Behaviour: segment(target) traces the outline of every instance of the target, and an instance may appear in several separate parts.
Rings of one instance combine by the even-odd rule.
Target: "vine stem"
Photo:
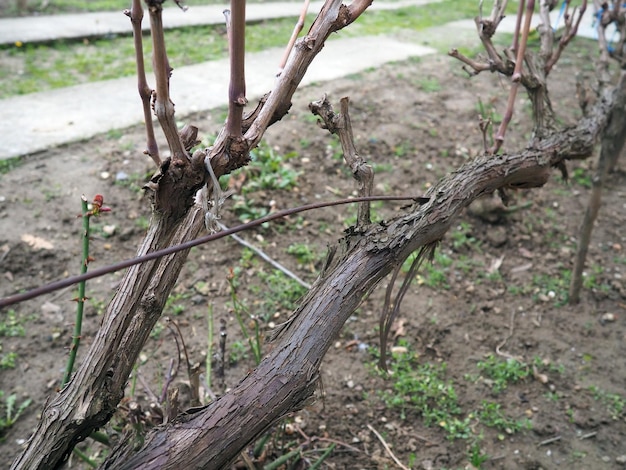
[[[77,303],[76,316],[75,320],[74,333],[65,372],[61,386],[67,385],[71,377],[81,339],[82,325],[85,298],[86,285],[86,281],[84,280],[78,283],[78,297],[74,299]],[[86,274],[89,261],[89,243],[90,215],[88,212],[88,203],[86,198],[83,194],[81,197],[81,214],[83,225],[82,242],[81,275]]]

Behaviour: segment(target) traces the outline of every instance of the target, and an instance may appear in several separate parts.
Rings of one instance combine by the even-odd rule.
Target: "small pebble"
[[[128,180],[129,177],[128,174],[122,171],[118,171],[120,172],[117,172],[115,177],[116,181],[123,181]]]
[[[604,322],[614,322],[616,319],[616,315],[612,313],[606,313],[601,316],[601,321]]]
[[[107,179],[110,177],[110,173],[105,171],[103,172],[101,172],[100,175],[101,178],[106,180]]]

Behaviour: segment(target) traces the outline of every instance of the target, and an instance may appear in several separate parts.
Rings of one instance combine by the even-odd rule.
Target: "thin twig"
[[[349,100],[346,96],[340,100],[340,106],[341,110],[340,114],[335,114],[332,106],[328,100],[325,94],[321,100],[309,103],[309,108],[313,114],[319,116],[323,121],[322,128],[327,129],[331,134],[335,134],[339,137],[345,162],[347,163],[351,170],[353,177],[357,180],[358,186],[358,196],[363,197],[370,196],[373,187],[374,173],[372,168],[358,153],[355,146],[349,111]],[[370,206],[369,202],[365,202],[358,205],[357,214],[357,227],[365,227],[371,223],[370,216]]]
[[[492,154],[496,154],[502,146],[507,128],[513,114],[516,96],[522,77],[522,71],[526,50],[531,22],[535,4],[535,0],[528,0],[524,20],[519,47],[516,51],[516,62],[512,77],[512,82],[507,103],[507,107],[501,123],[494,139],[494,145],[491,151]]]
[[[147,146],[144,153],[151,157],[158,167],[161,163],[158,146],[156,141],[152,119],[151,100],[153,91],[149,86],[147,82],[143,53],[142,23],[144,12],[141,4],[141,0],[132,0],[132,5],[130,10],[126,10],[125,14],[130,17],[133,32],[136,66],[138,82],[138,89],[142,104],[144,116],[144,122],[146,133]]]
[[[555,442],[559,441],[563,438],[561,436],[557,436],[540,442],[536,445],[540,446],[543,446],[548,445]]]
[[[403,470],[410,470],[408,467],[401,463],[399,459],[395,456],[388,445],[385,441],[383,437],[369,424],[367,424],[368,429],[377,437],[383,446],[385,450],[397,465]]]
[[[294,27],[293,31],[280,62],[278,71],[277,76],[281,74],[286,64],[295,43],[299,34],[303,28],[305,19],[307,14],[310,3],[310,0],[305,0],[299,17]]]
[[[508,359],[513,359],[523,363],[523,359],[501,351],[501,348],[504,347],[508,340],[513,336],[514,332],[515,320],[516,312],[514,309],[511,314],[509,326],[509,334],[496,346],[495,351],[497,355],[504,357]]]

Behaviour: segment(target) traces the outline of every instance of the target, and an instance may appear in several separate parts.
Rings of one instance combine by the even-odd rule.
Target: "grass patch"
[[[22,164],[24,160],[20,157],[14,157],[12,158],[4,159],[0,159],[0,175],[6,174],[8,173]]]
[[[448,440],[467,439],[474,445],[478,445],[483,436],[479,425],[502,432],[498,439],[532,428],[528,418],[515,418],[508,415],[501,404],[483,400],[478,409],[464,409],[462,401],[458,396],[456,382],[447,378],[447,367],[445,363],[436,364],[420,363],[416,354],[412,352],[409,343],[401,339],[398,344],[403,347],[401,353],[393,352],[389,364],[391,388],[380,393],[380,398],[388,407],[399,409],[401,419],[406,419],[410,412],[418,412],[426,426],[438,426],[444,431]],[[494,371],[494,376],[502,379],[501,386],[519,380],[522,375],[519,368],[506,365],[502,368],[499,361],[491,358],[487,370],[480,362],[477,366],[480,371]],[[479,459],[479,447],[467,457]],[[379,354],[379,350],[371,349],[375,359]],[[524,370],[528,373],[528,367],[524,366]]]
[[[2,390],[0,390],[0,439],[3,439],[5,432],[18,420],[21,415],[30,404],[32,399],[25,400],[18,404],[17,394],[11,394],[5,397],[6,393]]]
[[[0,70],[0,98],[42,91],[84,83],[135,75],[133,40],[130,36],[117,36],[112,38],[78,41],[57,41],[47,44],[33,44],[4,46],[0,47],[0,63],[5,64]],[[400,33],[407,30],[416,31],[464,18],[473,18],[477,13],[476,2],[447,0],[438,3],[395,10],[367,12],[351,26],[329,38]],[[226,57],[228,50],[225,26],[214,25],[167,30],[165,34],[169,60],[174,69],[174,80],[176,75],[176,68]],[[270,48],[285,45],[293,29],[295,18],[284,18],[247,25],[246,42],[247,52],[256,52]],[[84,7],[95,10],[109,9],[108,5],[116,5],[114,9],[119,9],[119,3],[108,0],[81,3],[76,0],[52,1],[61,12]],[[151,67],[150,53],[152,49],[150,38],[146,35],[144,42],[147,69]],[[315,15],[308,15],[305,30],[313,21]],[[201,0],[197,0],[188,4],[199,4]],[[427,86],[432,89],[435,84],[431,83]]]

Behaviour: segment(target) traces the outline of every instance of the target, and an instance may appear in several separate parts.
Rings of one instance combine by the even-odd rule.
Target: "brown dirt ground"
[[[420,363],[447,364],[446,378],[454,384],[464,416],[470,418],[480,451],[488,455],[484,469],[619,469],[626,458],[626,415],[623,409],[610,413],[607,396],[624,405],[626,381],[626,299],[625,173],[611,174],[588,258],[589,274],[580,305],[573,307],[562,302],[573,260],[577,229],[590,192],[584,184],[591,162],[579,162],[568,167],[576,175],[567,186],[556,173],[544,188],[513,193],[514,212],[485,215],[479,208],[464,214],[438,248],[452,263],[439,269],[444,286],[429,287],[427,272],[410,289],[402,306],[395,341],[406,340]],[[486,75],[469,80],[451,58],[431,57],[387,66],[333,82],[300,89],[291,113],[268,134],[267,141],[278,153],[298,152],[288,163],[300,173],[295,190],[259,191],[252,198],[276,209],[353,194],[354,184],[341,161],[333,156],[337,148],[332,137],[314,125],[306,104],[327,92],[333,102],[348,94],[358,150],[377,167],[376,194],[421,194],[441,177],[481,150],[481,137],[476,124],[478,100],[502,113],[506,96],[506,81]],[[76,273],[79,265],[79,196],[101,193],[112,210],[98,224],[115,226],[115,235],[105,238],[98,228],[91,246],[96,267],[132,257],[142,237],[150,209],[136,188],[151,171],[150,161],[142,155],[143,130],[132,128],[32,156],[0,179],[0,296],[9,294]],[[325,464],[326,468],[351,469],[394,468],[394,464],[367,425],[380,431],[400,461],[416,469],[467,468],[471,439],[449,440],[440,425],[425,426],[419,413],[386,407],[379,392],[392,389],[394,379],[384,379],[372,371],[373,356],[365,346],[377,347],[378,315],[383,305],[384,285],[374,291],[345,326],[321,367],[324,397],[287,419],[288,428],[276,427],[266,458],[302,443],[310,460],[332,441],[340,443]],[[73,326],[73,290],[63,290],[14,307],[26,336],[1,337],[2,354],[17,353],[16,367],[0,370],[0,389],[34,401],[0,442],[0,466],[7,467],[31,433],[47,397],[54,392],[63,371]],[[242,335],[233,314],[227,280],[229,269],[241,266],[242,248],[233,240],[222,240],[193,250],[178,283],[176,306],[165,312],[180,325],[192,362],[205,363],[208,303],[213,304],[215,326],[225,321],[230,355]],[[242,236],[312,283],[317,266],[301,265],[285,249],[292,243],[308,244],[321,261],[326,246],[339,238],[354,208],[335,208],[313,212]],[[478,379],[477,363],[497,350],[531,364],[540,359],[556,367],[543,367],[548,383],[529,377],[495,394],[488,380]],[[172,335],[165,329],[146,344],[139,380],[132,398],[147,408],[150,402],[146,388],[159,392],[168,363],[177,353]],[[581,49],[559,64],[552,81],[552,99],[564,124],[579,116],[573,80],[579,64],[589,73],[587,50]],[[90,281],[81,353],[85,353],[98,326],[103,305],[112,297],[121,273]],[[504,414],[514,419],[529,418],[532,427],[512,434],[482,425],[470,411],[479,409],[484,399],[500,404]],[[238,295],[254,311],[264,286],[258,275],[270,269],[260,260],[242,264]],[[504,149],[520,149],[528,136],[528,107],[522,96]],[[253,364],[249,356],[226,369],[225,387],[232,387]],[[207,133],[217,129],[223,113],[189,119]],[[400,203],[376,206],[376,217],[386,219],[402,212]],[[53,247],[36,249],[23,240],[24,235],[40,237]],[[233,201],[226,204],[225,224],[236,225],[239,219],[228,211]],[[93,455],[103,451],[94,443],[83,443],[83,450]],[[119,171],[131,176],[126,184],[114,183]],[[184,388],[184,372],[174,383]],[[604,322],[608,312],[616,319]]]

